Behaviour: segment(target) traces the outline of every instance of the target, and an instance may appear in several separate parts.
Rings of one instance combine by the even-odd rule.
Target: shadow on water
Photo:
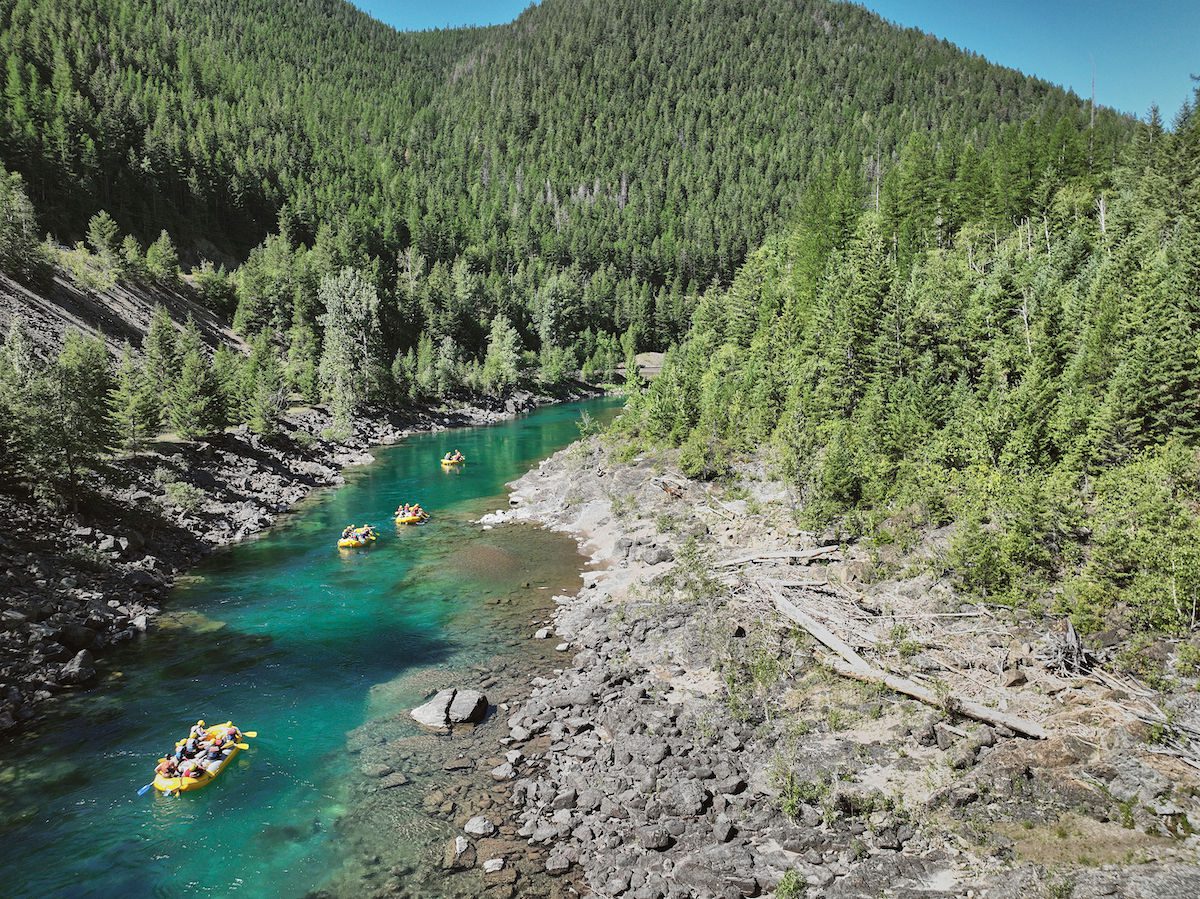
[[[420,436],[378,452],[377,464],[352,473],[345,487],[315,496],[264,538],[212,554],[173,590],[167,614],[146,638],[102,658],[99,687],[51,707],[44,719],[0,752],[0,894],[19,896],[300,896],[321,885],[345,858],[343,821],[361,802],[357,757],[347,752],[347,735],[376,731],[389,740],[416,739],[416,728],[400,712],[473,661],[515,644],[530,615],[522,600],[544,601],[578,572],[579,560],[571,540],[531,529],[481,532],[470,520],[502,503],[504,484],[575,438],[578,414],[615,412],[618,403],[610,400],[550,408],[499,426]],[[213,723],[229,719],[260,734],[211,787],[176,798],[135,792],[150,779],[153,764],[199,716]],[[340,553],[331,544],[347,522],[374,523],[383,535],[369,552]],[[395,529],[391,514],[400,502],[416,500],[434,512],[434,520],[421,528]],[[461,472],[443,473],[436,458],[455,445],[472,460]],[[410,815],[412,836],[430,829]],[[411,832],[379,830],[393,841]],[[356,819],[356,834],[376,824]]]

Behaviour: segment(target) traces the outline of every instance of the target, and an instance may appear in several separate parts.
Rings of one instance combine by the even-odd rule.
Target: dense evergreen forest
[[[739,455],[762,452],[803,487],[811,522],[884,543],[912,544],[934,527],[955,523],[949,550],[935,563],[971,595],[1070,613],[1079,627],[1187,630],[1200,622],[1200,456],[1200,112],[1191,104],[1168,131],[1153,110],[1114,165],[1095,157],[1087,128],[1023,129],[955,159],[922,135],[912,137],[875,198],[858,182],[810,192],[795,226],[753,253],[729,288],[708,291],[696,309],[689,338],[668,357],[662,376],[634,404],[625,426],[644,439],[681,445],[681,461],[690,474],[720,477]]]
[[[957,147],[979,147],[997,137],[1004,124],[1035,120],[1038,128],[1078,127],[1088,112],[1077,97],[918,33],[897,29],[858,7],[830,3],[548,0],[505,27],[398,34],[339,0],[213,0],[17,0],[0,11],[0,53],[6,60],[0,160],[23,177],[41,227],[68,241],[83,237],[90,218],[102,209],[144,246],[166,229],[188,263],[248,264],[238,278],[238,325],[244,333],[319,330],[319,279],[350,264],[364,272],[395,316],[385,316],[387,353],[450,337],[465,355],[481,354],[492,317],[503,312],[532,350],[551,342],[578,366],[597,353],[597,334],[628,334],[630,347],[659,350],[683,334],[696,296],[714,282],[726,284],[751,248],[792,215],[807,182],[841,173],[876,185],[911,132]],[[1109,159],[1129,123],[1102,109],[1091,137],[1091,158]]]
[[[1095,628],[1118,606],[1140,627],[1171,628],[1195,622],[1200,586],[1193,445],[1200,429],[1197,313],[1197,115],[1190,106],[1169,131],[1153,116],[1141,126],[1062,91],[846,4],[548,0],[507,26],[401,35],[337,0],[17,0],[0,11],[0,49],[7,62],[0,118],[0,266],[34,285],[59,269],[88,291],[125,281],[193,291],[233,321],[253,352],[211,351],[160,315],[145,342],[111,371],[101,346],[75,336],[52,363],[35,359],[18,322],[0,354],[0,462],[29,482],[73,490],[80,471],[167,428],[189,438],[241,421],[270,436],[290,398],[329,402],[342,426],[366,404],[446,397],[462,390],[502,393],[524,378],[609,377],[632,352],[673,346],[663,378],[634,401],[625,426],[642,438],[679,444],[690,473],[718,477],[735,456],[762,447],[805,488],[810,517],[877,540],[911,541],[928,526],[959,523],[945,566],[970,593],[1013,601],[1048,601]]]

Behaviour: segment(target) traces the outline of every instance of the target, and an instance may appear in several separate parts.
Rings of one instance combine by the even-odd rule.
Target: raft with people
[[[248,747],[244,739],[257,736],[256,732],[243,732],[230,721],[209,727],[201,720],[194,725],[186,738],[177,742],[173,752],[158,761],[152,786],[161,793],[178,793],[198,790],[212,783],[237,755],[240,750]]]
[[[448,468],[464,464],[467,458],[457,449],[452,452],[447,452],[440,460],[442,466]]]
[[[356,527],[351,525],[344,529],[337,544],[338,548],[345,549],[363,548],[377,541],[377,533],[373,526],[367,525]]]
[[[419,504],[411,504],[405,503],[397,508],[395,515],[395,523],[398,525],[413,525],[420,524],[429,519],[428,513],[424,511]]]

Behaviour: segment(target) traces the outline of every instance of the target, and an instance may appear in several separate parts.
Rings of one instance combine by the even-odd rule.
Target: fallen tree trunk
[[[1035,739],[1045,739],[1047,735],[1041,725],[970,700],[953,697],[941,698],[933,691],[908,679],[887,672],[869,663],[842,639],[776,591],[766,591],[779,611],[840,657],[832,666],[838,673],[864,682],[882,684],[892,690],[930,705],[983,722],[1005,727],[1014,732]]]
[[[733,567],[749,563],[778,560],[790,560],[798,562],[809,562],[817,559],[834,557],[839,554],[840,547],[836,545],[829,545],[821,547],[799,550],[791,550],[769,551],[727,560],[715,563],[715,568]]]

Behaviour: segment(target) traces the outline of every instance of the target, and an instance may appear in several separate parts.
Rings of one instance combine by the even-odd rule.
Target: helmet
[[[205,725],[205,721],[201,719],[197,721],[197,726],[204,727]]]

